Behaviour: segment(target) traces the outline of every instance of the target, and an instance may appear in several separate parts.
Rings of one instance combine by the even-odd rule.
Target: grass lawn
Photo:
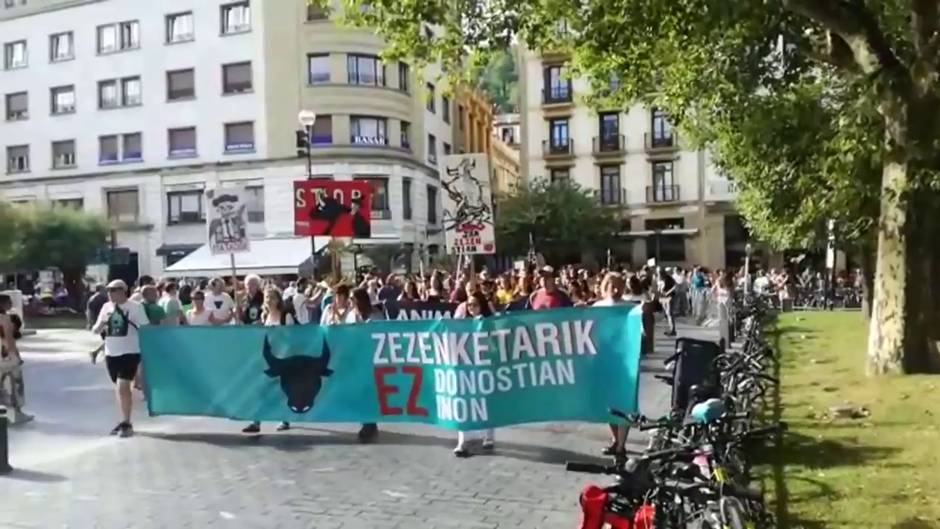
[[[776,410],[790,428],[779,452],[767,452],[771,470],[767,487],[775,497],[774,507],[780,528],[840,528],[917,529],[940,528],[940,376],[921,376],[869,378],[863,373],[867,331],[858,312],[809,312],[783,314],[769,338],[780,353],[781,396]],[[847,403],[870,409],[870,417],[858,419],[830,419],[829,408]]]

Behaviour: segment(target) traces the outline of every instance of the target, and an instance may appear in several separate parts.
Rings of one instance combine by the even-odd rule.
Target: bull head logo
[[[287,398],[287,407],[294,412],[300,414],[307,412],[313,407],[314,401],[322,386],[322,377],[329,376],[334,372],[328,367],[330,359],[330,349],[325,339],[321,356],[317,357],[298,355],[282,358],[274,357],[267,335],[263,347],[263,356],[269,368],[264,373],[272,378],[279,378],[281,387]]]

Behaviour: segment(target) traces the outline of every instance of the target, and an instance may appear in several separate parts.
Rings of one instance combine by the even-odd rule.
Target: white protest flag
[[[443,193],[443,218],[447,250],[452,254],[492,254],[496,253],[493,203],[489,175],[489,162],[486,154],[461,154],[443,157],[441,177],[441,185]]]
[[[206,191],[206,196],[208,216],[208,241],[212,255],[247,252],[251,249],[248,234],[247,194],[244,187],[226,187],[221,189],[210,189]]]

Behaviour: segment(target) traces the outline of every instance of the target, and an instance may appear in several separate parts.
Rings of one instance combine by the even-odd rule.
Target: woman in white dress
[[[466,311],[463,317],[469,319],[482,319],[493,315],[488,301],[481,292],[468,293],[468,298],[465,303]],[[454,449],[454,455],[459,458],[465,458],[470,456],[470,453],[466,446],[467,438],[465,431],[458,431],[458,440],[457,445]],[[481,448],[485,451],[492,451],[495,446],[495,431],[492,427],[483,431],[483,436]]]
[[[274,286],[270,286],[265,289],[264,298],[264,302],[260,324],[266,327],[274,327],[288,325],[294,325],[296,321],[291,313],[286,307],[280,290]],[[244,428],[241,432],[252,434],[260,432],[260,422],[254,421]],[[285,421],[279,424],[276,429],[278,431],[285,431],[290,429],[290,423]]]

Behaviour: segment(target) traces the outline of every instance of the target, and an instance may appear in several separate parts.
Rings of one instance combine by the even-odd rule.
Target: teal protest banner
[[[633,306],[580,308],[519,313],[479,320],[380,321],[356,325],[268,327],[253,326],[211,327],[143,327],[140,334],[150,415],[197,415],[261,421],[382,423],[399,422],[430,423],[444,428],[468,430],[545,421],[579,421],[608,422],[608,407],[636,412],[640,352],[641,312]]]

